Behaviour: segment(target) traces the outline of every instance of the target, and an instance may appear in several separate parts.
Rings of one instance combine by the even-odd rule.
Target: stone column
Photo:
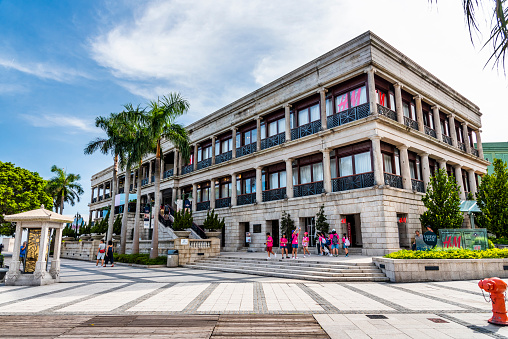
[[[214,209],[215,207],[215,178],[212,178],[210,181],[211,186],[210,187],[210,209]]]
[[[89,222],[93,220],[93,212],[91,209],[89,212]]]
[[[103,186],[102,199],[105,200],[105,196],[106,192],[105,194],[106,190],[105,189],[106,185],[104,184]],[[110,182],[110,195],[112,194],[111,189],[112,185]]]
[[[470,191],[473,196],[475,196],[477,189],[474,170],[471,169],[466,172],[468,172],[468,176]]]
[[[406,145],[402,145],[398,147],[399,151],[400,151],[401,173],[403,184],[403,188],[408,190],[412,190],[409,162],[408,153],[408,148]]]
[[[262,186],[262,168],[263,167],[259,166],[257,167],[256,168],[256,201],[257,203],[261,203],[262,201],[262,191],[263,193]]]
[[[231,206],[236,206],[237,204],[237,182],[236,173],[234,173],[230,176],[232,176],[232,180],[231,181],[232,185],[231,202]]]
[[[174,209],[175,207],[176,201],[178,194],[178,189],[175,187],[172,188],[171,205]]]
[[[424,183],[425,189],[426,191],[429,181],[430,183],[430,173],[429,158],[429,154],[427,153],[421,153],[420,156],[421,160],[422,174],[422,178]]]
[[[148,183],[151,183],[152,167],[152,160],[150,160],[149,163],[148,181]]]
[[[60,265],[61,244],[62,242],[62,229],[60,228],[56,228],[55,231],[55,237],[53,257],[51,261],[50,273],[53,279],[59,279]]]
[[[179,186],[177,189],[177,194],[176,198],[178,199],[182,199],[182,190]]]
[[[294,160],[290,158],[285,160],[286,164],[286,180],[287,178],[286,187],[286,194],[288,198],[292,198],[294,197],[293,186],[293,177],[292,160]]]
[[[260,151],[261,149],[261,117],[259,117],[256,119],[257,127],[257,138],[256,147],[257,151]]]
[[[197,211],[197,185],[198,184],[194,183],[192,185],[192,199],[193,197],[192,206],[192,211],[193,213]]]
[[[291,133],[290,114],[290,110],[291,106],[290,104],[286,104],[285,106],[284,104],[285,112],[285,138],[286,142],[291,140]]]
[[[331,172],[330,153],[330,149],[326,148],[322,150],[323,156],[323,172],[324,188],[326,193],[332,192]]]
[[[320,105],[321,125],[321,129],[323,130],[327,129],[327,124],[326,105],[326,95],[327,89],[323,88],[318,91],[320,95]]]
[[[422,104],[421,96],[419,95],[417,95],[413,98],[415,99],[417,120],[418,122],[418,130],[423,133],[425,133],[424,121],[423,117]]]
[[[443,141],[442,131],[441,126],[440,119],[439,106],[435,105],[437,106],[432,106],[434,122],[434,127],[436,132],[437,138],[439,141]]]
[[[402,101],[402,95],[401,90],[402,86],[399,82],[394,84],[395,94],[395,100],[397,117],[397,121],[402,124],[404,124],[403,106]]]
[[[178,152],[178,173],[180,176],[183,164],[182,152]]]
[[[376,115],[378,114],[377,110],[376,99],[375,78],[374,73],[375,75],[375,70],[372,66],[367,72],[368,78],[368,92],[369,96],[370,110],[372,115]]]
[[[100,185],[98,185],[97,188],[97,201],[99,201],[100,193]]]
[[[197,142],[194,146],[194,160],[193,169],[196,170],[197,170],[198,154],[198,146]]]
[[[215,155],[216,144],[215,146],[216,142],[216,138],[214,135],[212,138],[212,165],[216,164],[215,163],[215,159],[216,153]]]
[[[7,282],[8,278],[14,278],[14,281],[20,273],[19,268],[20,268],[20,264],[19,257],[21,244],[22,232],[22,222],[18,221],[16,223],[16,229],[15,236],[14,247],[12,255],[11,262],[9,266],[9,272],[7,277],[6,275],[6,285],[8,285]]]
[[[468,132],[468,123],[466,122],[464,122],[460,125],[462,125],[462,134],[465,145],[466,151],[469,154],[471,154],[471,147]]]
[[[481,130],[477,130],[475,131],[477,144],[477,149],[479,153],[479,157],[482,159],[484,159],[484,155],[483,150],[481,139]]]
[[[236,137],[237,131],[236,127],[233,127],[232,130],[232,157],[233,159],[236,158]]]
[[[373,164],[374,177],[374,181],[376,185],[380,186],[384,185],[384,178],[383,163],[380,143],[381,137],[376,135],[370,138],[372,144]]]
[[[447,163],[448,162],[444,159],[439,159],[438,161],[439,165],[439,169],[445,169],[443,170],[447,171],[446,165]]]
[[[462,177],[462,166],[460,165],[456,165],[454,166],[456,181],[460,191],[459,195],[462,200],[465,200],[465,192]]]
[[[458,141],[456,132],[455,121],[455,116],[454,114],[450,114],[449,116],[448,114],[450,132],[453,146],[458,147]]]
[[[37,280],[37,275],[43,274],[39,277],[44,277],[44,273],[46,270],[46,257],[45,252],[47,248],[48,230],[47,222],[42,224],[40,243],[38,257],[35,268],[34,275]]]

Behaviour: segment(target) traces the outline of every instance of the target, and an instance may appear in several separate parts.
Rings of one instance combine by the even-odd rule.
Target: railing
[[[208,210],[210,207],[210,201],[203,201],[205,202],[200,202],[196,204],[196,210],[199,211]]]
[[[313,134],[318,133],[321,129],[321,120],[317,120],[312,122],[298,127],[291,130],[291,139],[294,140]]]
[[[110,198],[110,194],[108,193],[106,194],[105,195],[105,199],[109,199]],[[123,192],[122,191],[122,193],[123,193]]]
[[[418,122],[408,117],[404,116],[404,124],[409,127],[413,129],[418,130]]]
[[[191,228],[199,237],[203,239],[207,239],[207,237],[203,229],[199,226],[193,222]]]
[[[146,179],[142,179],[141,184],[143,186],[148,185],[148,178],[144,178]]]
[[[164,171],[163,175],[163,179],[165,179],[173,176],[174,174],[174,169],[170,169],[166,171]]]
[[[153,174],[151,177],[151,181],[152,183],[155,182],[155,177]]]
[[[256,193],[249,193],[251,194],[246,194],[238,195],[237,200],[237,205],[242,205],[253,204],[256,200]]]
[[[97,201],[97,197],[95,197],[92,199],[92,203],[96,203]]]
[[[232,151],[229,151],[218,155],[216,155],[215,159],[215,163],[218,164],[223,162],[228,161],[232,159]]]
[[[459,142],[458,143],[458,148],[462,150],[464,152],[466,152],[466,147],[465,143]]]
[[[425,126],[425,134],[426,134],[432,137],[437,138],[437,135],[435,130],[427,126]]]
[[[99,196],[99,199],[97,200],[102,201],[103,200],[103,196]]]
[[[285,132],[284,132],[266,138],[261,140],[261,149],[266,149],[281,144],[285,142]]]
[[[306,184],[296,185],[295,185],[293,190],[294,192],[294,197],[300,197],[314,195],[323,193],[324,187],[323,181],[317,181],[319,182],[314,182]]]
[[[256,152],[257,148],[257,144],[256,143],[252,143],[238,148],[236,150],[236,156],[237,158],[243,156]]]
[[[197,163],[197,169],[199,170],[208,167],[212,165],[212,159],[210,158],[203,160]]]
[[[190,241],[189,244],[190,248],[201,249],[210,248],[211,246],[211,241],[209,240],[192,240],[194,241]]]
[[[349,109],[336,114],[332,115],[327,118],[327,127],[330,128],[336,127],[353,121],[368,117],[371,114],[370,109],[370,104],[366,103]]]
[[[399,188],[403,188],[402,179],[402,177],[401,176],[389,173],[384,173],[384,181],[385,185],[390,185],[388,186]]]
[[[267,190],[263,191],[262,194],[262,198],[263,202],[270,201],[281,200],[285,198],[286,196],[286,188],[284,187],[282,188]]]
[[[362,188],[374,186],[375,183],[374,178],[374,172],[368,172],[360,174],[341,177],[332,180],[332,189],[334,192],[343,191]]]
[[[230,206],[231,202],[231,197],[227,197],[227,198],[216,199],[215,204],[215,208],[225,208]]]
[[[166,227],[172,228],[173,220],[172,222],[172,217],[170,217],[167,219],[165,219],[159,212],[159,222],[161,223]]]
[[[125,188],[124,187],[120,187],[118,190],[119,195],[120,194],[125,193]]]
[[[453,145],[452,138],[449,136],[443,134],[443,141],[451,146]]]
[[[415,179],[411,179],[412,189],[413,190],[418,192],[425,193],[424,184],[425,183],[421,180]]]
[[[133,189],[133,186],[135,185],[131,184],[130,185],[130,191],[134,190]]]
[[[192,164],[185,166],[182,167],[182,175],[190,173],[194,170],[194,165]]]
[[[479,151],[476,149],[472,147],[471,148],[471,154],[476,155],[474,156],[479,157]]]
[[[395,121],[397,121],[397,113],[394,111],[386,107],[379,104],[377,104],[377,109],[379,114],[383,115]]]

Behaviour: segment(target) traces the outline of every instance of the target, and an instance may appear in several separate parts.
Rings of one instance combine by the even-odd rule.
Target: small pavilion
[[[4,216],[5,221],[16,222],[15,240],[14,249],[11,262],[5,280],[5,285],[37,286],[51,284],[59,281],[60,265],[60,256],[62,236],[62,231],[65,224],[74,221],[73,216],[64,216],[46,209],[42,205],[40,209]],[[24,258],[20,260],[20,251],[23,229],[28,231],[26,254]],[[54,240],[54,249],[52,258],[50,258],[50,248],[51,236]],[[51,264],[48,270],[48,264],[51,260]]]

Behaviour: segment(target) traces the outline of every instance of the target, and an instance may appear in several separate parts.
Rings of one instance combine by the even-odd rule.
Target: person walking
[[[106,251],[106,255],[105,262],[103,266],[104,267],[106,267],[109,261],[111,263],[111,267],[114,267],[114,257],[113,253],[114,253],[112,240],[110,240],[109,239],[108,244]]]
[[[316,245],[317,249],[318,255],[322,255],[322,249],[321,244],[322,238],[321,233],[317,233],[317,247]]]
[[[293,230],[292,233],[292,259],[298,259],[297,255],[298,247],[298,241],[300,228],[296,229],[298,230]]]
[[[20,254],[19,254],[21,265],[22,263],[22,270],[24,273],[25,269],[26,259],[27,243],[25,240],[22,245],[20,247]]]
[[[3,243],[0,243],[0,254],[1,254],[4,247]]]
[[[267,236],[266,243],[266,250],[268,254],[268,259],[271,259],[270,254],[273,254],[274,256],[274,258],[276,258],[276,254],[272,251],[273,245],[273,239],[268,231],[266,234]]]
[[[335,229],[332,229],[332,232],[329,236],[330,241],[331,245],[331,253],[334,257],[338,257],[339,253],[338,254],[339,244],[340,242],[339,235],[337,234]]]
[[[105,256],[106,252],[106,244],[105,244],[103,239],[101,239],[100,242],[97,253],[97,258],[96,265],[97,267],[100,259],[101,261],[101,266],[105,266],[104,263]]]
[[[302,237],[303,256],[305,259],[306,255],[305,254],[307,253],[309,257],[311,255],[308,249],[309,240],[308,233],[309,232],[305,232],[304,235],[303,239]]]
[[[349,239],[346,235],[344,232],[342,240],[342,245],[345,251],[345,256],[348,257],[348,249],[350,245],[350,241]]]
[[[283,234],[280,240],[280,244],[281,254],[282,259],[284,259],[284,250],[286,254],[286,260],[288,257],[288,251],[287,247],[288,239],[287,239],[285,234]]]

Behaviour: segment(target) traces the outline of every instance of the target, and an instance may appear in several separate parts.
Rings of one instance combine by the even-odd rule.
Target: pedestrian
[[[348,237],[347,238],[346,233],[344,233],[343,236],[342,240],[344,251],[345,249],[345,256],[348,257],[348,249],[350,245],[350,241]]]
[[[97,260],[96,265],[97,267],[100,259],[101,261],[101,266],[104,266],[104,262],[106,251],[106,244],[105,244],[103,239],[101,239],[100,242],[97,253]]]
[[[322,238],[321,233],[317,233],[317,247],[316,245],[317,249],[318,255],[322,255],[322,249],[321,244]]]
[[[108,244],[106,251],[106,255],[105,262],[103,266],[104,267],[106,267],[109,261],[111,263],[111,267],[114,267],[114,257],[113,253],[114,253],[112,240],[110,240],[109,239]]]
[[[310,257],[310,251],[309,253],[308,247],[309,241],[308,232],[306,232],[305,231],[304,236],[302,239],[303,255],[304,259],[306,256],[306,252]]]
[[[3,243],[0,243],[0,254],[1,254],[4,247]]]
[[[339,253],[338,254],[339,246],[340,242],[339,235],[337,234],[335,229],[332,229],[332,233],[329,236],[330,241],[331,245],[331,253],[334,257],[338,257]]]
[[[288,257],[288,251],[287,247],[288,239],[287,239],[285,234],[283,234],[281,239],[280,240],[280,246],[282,259],[284,259],[284,250],[286,254],[286,260]]]
[[[321,255],[325,256],[328,252],[329,255],[329,249],[327,249],[327,241],[326,236],[324,232],[322,232],[320,233],[321,239]]]
[[[23,268],[22,271],[25,271],[26,257],[27,246],[27,242],[25,240],[22,245],[20,247],[20,255],[19,253],[20,261],[21,263]]]
[[[271,259],[270,254],[273,254],[274,256],[274,258],[276,258],[276,254],[272,251],[273,245],[273,239],[268,231],[266,234],[267,237],[266,242],[266,250],[268,254],[268,259]]]
[[[326,250],[324,251],[328,253],[328,256],[332,256],[332,250],[330,246],[331,246],[331,242],[330,238],[326,236],[326,233],[323,233],[323,236],[325,240],[325,245],[324,245]]]
[[[292,259],[298,259],[297,255],[298,247],[298,241],[300,228],[296,229],[298,230],[293,230],[292,233]]]
[[[418,246],[417,245],[417,241],[420,244],[424,243],[423,242],[423,235],[421,235],[419,230],[416,230],[415,232],[415,236],[412,240],[412,249],[413,251],[417,250]]]

